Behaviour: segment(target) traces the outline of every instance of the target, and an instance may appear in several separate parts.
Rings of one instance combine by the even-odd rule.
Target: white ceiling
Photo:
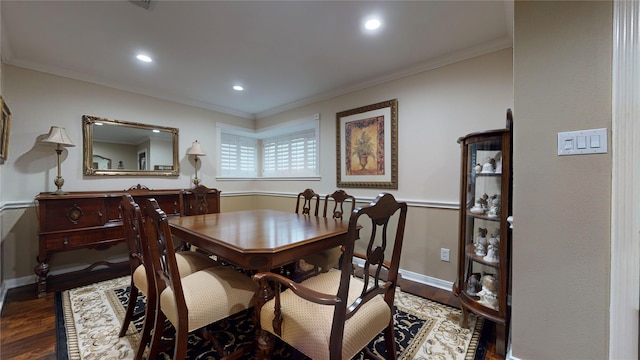
[[[249,118],[258,118],[379,83],[512,46],[513,1],[178,1],[152,0],[149,10],[125,0],[95,1],[20,1],[2,0],[2,58],[5,63]],[[382,17],[383,27],[375,34],[364,34],[360,21],[371,13]],[[140,63],[134,56],[139,52],[147,53],[155,60],[149,64]],[[231,90],[235,83],[245,86],[243,93]]]

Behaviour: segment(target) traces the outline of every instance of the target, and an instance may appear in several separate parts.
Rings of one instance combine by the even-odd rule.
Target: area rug
[[[133,321],[125,337],[118,337],[128,298],[129,277],[123,277],[73,289],[56,294],[56,315],[58,323],[58,360],[125,359],[133,358],[140,339],[141,321]],[[469,329],[464,329],[458,326],[461,310],[397,290],[395,305],[396,340],[399,359],[425,359],[468,360],[476,359],[476,350],[483,347],[479,342],[483,323],[483,319],[470,314]],[[250,309],[232,316],[225,321],[207,326],[207,330],[216,335],[222,344],[229,344],[227,350],[232,350],[253,341],[254,333]],[[197,331],[189,336],[188,359],[220,359],[220,355],[211,349],[210,345]],[[278,340],[273,359],[308,359],[303,354]],[[381,333],[368,347],[376,354],[384,354],[384,339]],[[144,298],[141,294],[137,300],[136,313],[144,311]],[[171,326],[167,321],[165,334],[168,340],[172,339]],[[172,349],[162,354],[157,359],[171,359]],[[362,352],[353,359],[364,359]],[[250,354],[241,359],[252,359]]]

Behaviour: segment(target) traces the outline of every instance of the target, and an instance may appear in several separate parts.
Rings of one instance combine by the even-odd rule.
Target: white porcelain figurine
[[[488,242],[489,243],[486,254],[483,259],[489,262],[496,263],[500,261],[499,256],[499,234],[497,230],[496,233],[492,234],[489,239]]]
[[[495,173],[495,160],[492,158],[488,157],[485,161],[485,163],[483,164],[481,173],[485,174],[490,173]]]
[[[475,252],[476,256],[486,256],[487,254],[487,241],[486,237],[488,230],[485,228],[479,228],[478,231],[478,238],[477,236],[474,246],[475,244]]]
[[[497,282],[495,278],[491,275],[485,275],[482,279],[482,290],[476,294],[480,297],[479,303],[496,310],[498,309],[497,288]]]

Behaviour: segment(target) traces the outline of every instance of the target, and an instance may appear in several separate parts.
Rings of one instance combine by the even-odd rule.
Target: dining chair
[[[185,359],[187,351],[187,342],[188,334],[207,325],[249,308],[253,305],[253,298],[258,286],[251,278],[227,266],[214,267],[195,272],[185,277],[180,277],[170,229],[167,216],[159,207],[155,199],[147,199],[145,227],[157,294],[156,303],[155,324],[164,324],[167,318],[175,329],[175,335],[173,359]],[[155,359],[159,353],[164,326],[156,325],[153,332],[148,358]],[[229,355],[217,341],[215,336],[210,336],[203,328],[203,337],[212,342],[213,348],[223,356]],[[246,351],[242,347],[239,351]]]
[[[395,290],[398,278],[398,272],[406,219],[407,203],[396,201],[392,194],[382,193],[368,206],[358,208],[351,213],[340,270],[334,269],[298,283],[281,275],[270,272],[262,272],[253,276],[255,282],[271,281],[276,283],[275,296],[256,311],[261,331],[258,341],[257,359],[268,358],[275,342],[274,335],[313,359],[351,359],[383,330],[386,348],[386,359],[397,359],[393,315]],[[370,234],[364,255],[354,252],[355,243],[358,236],[360,219],[367,225]],[[352,257],[360,258],[364,262],[362,279],[352,274]]]
[[[307,188],[302,192],[298,194],[297,199],[295,213],[301,214],[318,216],[319,212],[320,199],[320,195],[315,193],[313,189]],[[310,213],[313,208],[314,210],[313,214]]]
[[[139,292],[145,295],[146,302],[144,311],[143,330],[141,336],[140,346],[136,352],[135,359],[141,359],[146,345],[149,341],[153,323],[156,301],[156,295],[153,272],[149,262],[151,258],[148,247],[144,245],[146,235],[144,227],[142,214],[139,206],[130,194],[123,194],[121,205],[124,232],[129,254],[129,262],[131,273],[131,278],[129,298],[119,337],[125,336],[134,317],[134,312]],[[200,254],[188,252],[179,252],[176,256],[180,276],[186,276],[196,271],[219,265],[207,257]]]
[[[331,194],[327,194],[324,200],[323,217],[327,218],[329,216],[334,219],[343,219],[344,215],[350,216],[351,212],[355,209],[356,200],[354,196],[348,194],[343,190],[336,190]],[[342,246],[331,249],[315,253],[302,259],[308,264],[312,264],[314,268],[309,272],[308,276],[327,271],[332,268],[336,267],[342,254]],[[332,210],[330,210],[330,204],[332,204]],[[344,211],[346,207],[347,212]]]
[[[220,190],[213,188],[209,188],[203,185],[198,185],[193,188],[188,190],[182,190],[180,193],[181,211],[183,216],[199,215],[203,214],[216,213],[220,213]]]
[[[209,188],[200,184],[191,189],[180,191],[179,197],[181,212],[181,216],[190,216],[207,214],[220,212],[220,190],[213,188]],[[183,241],[181,246],[183,250],[199,251],[205,253],[207,253],[194,246]]]
[[[296,214],[319,216],[320,196],[312,189],[308,188],[301,192],[297,196],[295,211]],[[288,265],[283,268],[284,272],[288,274],[288,276],[299,281],[315,274],[316,268],[311,264],[305,263],[307,262],[302,259]]]

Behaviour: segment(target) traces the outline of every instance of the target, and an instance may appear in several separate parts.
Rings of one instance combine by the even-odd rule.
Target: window
[[[219,141],[220,147],[219,151],[218,176],[222,178],[255,178],[318,177],[318,129],[319,121],[307,119],[283,124],[257,131],[220,124],[218,126]]]
[[[314,176],[317,174],[316,167],[317,159],[315,129],[292,134],[285,135],[264,139],[262,148],[263,150],[263,177],[290,176]]]
[[[240,177],[253,177],[257,176],[257,140],[255,139],[230,134],[222,133],[220,145],[220,169],[219,173],[221,176]]]

